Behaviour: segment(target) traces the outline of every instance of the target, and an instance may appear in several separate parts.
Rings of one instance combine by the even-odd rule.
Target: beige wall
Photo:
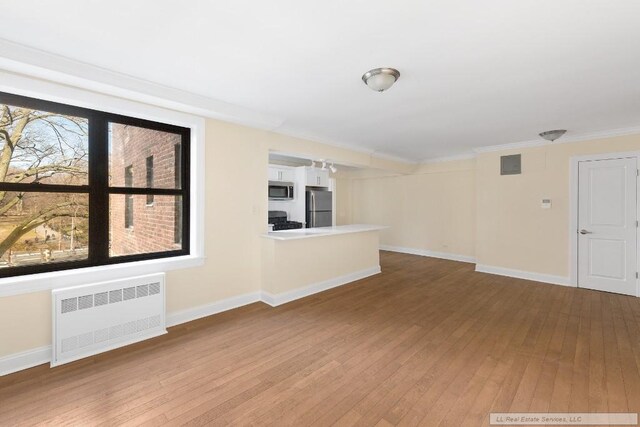
[[[357,233],[283,241],[268,239],[263,239],[263,262],[262,266],[263,290],[275,294],[287,292],[303,287],[352,273],[379,267],[378,231],[370,231]]]
[[[569,276],[569,179],[571,157],[597,153],[611,153],[640,150],[640,134],[578,142],[549,144],[543,146],[481,153],[474,159],[420,165],[411,174],[401,174],[387,171],[365,170],[350,174],[350,222],[389,225],[389,229],[381,232],[381,244],[419,250],[475,257],[477,264],[562,277]],[[501,176],[499,172],[500,156],[522,153],[522,175]],[[552,208],[547,210],[540,207],[542,198],[552,199]]]
[[[355,174],[351,182],[351,220],[355,223],[366,223],[387,225],[391,228],[381,231],[381,244],[422,250],[474,257],[475,248],[475,159],[470,159],[441,163],[421,165],[413,174],[378,177],[366,172]]]
[[[365,154],[208,119],[206,126],[206,159],[205,266],[167,273],[167,309],[170,314],[261,289],[263,276],[262,252],[264,243],[259,236],[266,230],[267,201],[266,186],[269,150],[292,153],[360,166],[368,170],[337,180],[338,197],[347,208],[337,212],[339,223],[354,222],[390,225],[390,229],[381,233],[381,244],[477,257],[478,263],[545,274],[568,276],[569,176],[569,160],[571,156],[594,153],[640,150],[640,135],[481,154],[475,159],[416,166],[373,157]],[[0,298],[0,357],[50,344],[50,299],[48,291]],[[523,174],[518,176],[499,176],[499,156],[516,152],[523,154]],[[552,210],[540,210],[541,198],[552,198]]]
[[[347,178],[341,177],[342,178],[336,178],[335,199],[336,197],[336,225],[343,225],[352,224],[352,187],[351,180]]]
[[[51,305],[50,292],[38,292],[26,294],[0,298],[0,358],[5,355],[24,351],[50,344],[51,338]]]
[[[477,263],[537,273],[569,277],[569,227],[570,157],[595,153],[609,153],[640,150],[640,135],[626,136],[579,142],[550,144],[540,147],[484,153],[477,155],[477,227],[476,250]],[[522,175],[499,176],[500,155],[522,153]],[[548,210],[541,209],[540,205],[543,198],[552,198],[552,208]]]
[[[270,150],[305,155],[315,158],[330,158],[335,161],[366,167],[384,167],[397,173],[412,169],[413,165],[373,157],[368,154],[325,145],[278,134],[213,120],[206,120],[205,199],[205,264],[201,267],[167,272],[167,310],[169,314],[214,303],[223,299],[260,290],[262,285],[262,241],[260,234],[266,231],[268,203],[266,183],[268,170],[268,154]],[[0,357],[51,344],[51,312],[49,291],[0,298]],[[353,271],[360,269],[360,262],[355,259]],[[295,264],[293,268],[306,269],[306,265]],[[299,246],[314,245],[309,240]],[[336,276],[344,274],[341,266]]]

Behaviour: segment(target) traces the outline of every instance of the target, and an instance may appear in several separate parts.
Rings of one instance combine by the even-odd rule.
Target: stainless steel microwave
[[[294,184],[289,182],[283,182],[269,181],[268,192],[268,196],[269,200],[294,200]]]

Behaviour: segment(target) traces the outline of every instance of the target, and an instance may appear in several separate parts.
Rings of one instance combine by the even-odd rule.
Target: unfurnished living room
[[[0,49],[0,426],[415,426],[637,426],[640,405],[640,2],[634,0],[338,1],[19,0],[1,2]]]

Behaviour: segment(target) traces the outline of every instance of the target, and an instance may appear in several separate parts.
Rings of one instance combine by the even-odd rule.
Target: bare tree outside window
[[[83,259],[87,257],[88,231],[88,195],[86,189],[81,187],[88,185],[88,122],[86,118],[0,104],[0,268],[9,266],[36,264],[45,262]],[[78,192],[71,192],[68,186],[79,186]],[[11,186],[6,184],[26,184],[22,186]]]
[[[190,129],[149,120],[0,92],[0,278],[78,268],[109,265],[186,255],[190,254],[189,233],[190,192],[189,179],[189,159]]]

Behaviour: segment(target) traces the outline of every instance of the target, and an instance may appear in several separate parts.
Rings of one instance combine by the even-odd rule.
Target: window
[[[8,94],[0,93],[0,277],[167,257],[189,254],[189,154],[190,130],[186,128]],[[153,205],[153,209],[145,209],[145,205]]]
[[[146,188],[153,188],[153,183],[154,179],[153,172],[153,156],[146,157]],[[147,206],[153,205],[154,199],[154,194],[147,194],[146,198],[146,202]]]

